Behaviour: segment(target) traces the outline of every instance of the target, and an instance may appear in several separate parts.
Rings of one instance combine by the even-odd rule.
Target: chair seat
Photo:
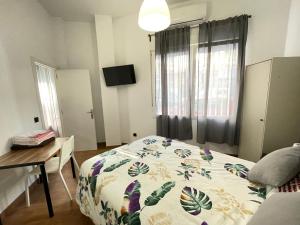
[[[54,173],[58,172],[59,168],[59,161],[60,157],[54,157],[52,158],[45,163],[45,167],[46,173]],[[39,175],[40,173],[40,168],[38,167],[36,167],[28,174],[33,175]]]

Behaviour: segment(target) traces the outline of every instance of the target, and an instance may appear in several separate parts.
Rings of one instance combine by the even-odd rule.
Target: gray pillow
[[[294,177],[300,172],[300,147],[287,147],[289,148],[284,148],[273,152],[267,155],[255,164],[255,166],[249,171],[248,176],[248,180],[254,182],[272,186],[276,187],[284,185],[286,183]]]
[[[265,200],[258,210],[247,225],[300,225],[300,216],[299,212],[300,204],[300,193],[280,193],[272,195],[269,199]]]

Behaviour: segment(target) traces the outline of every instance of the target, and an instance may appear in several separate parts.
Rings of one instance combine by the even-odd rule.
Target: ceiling
[[[99,14],[110,15],[114,17],[118,17],[126,15],[137,12],[142,4],[142,0],[39,0],[43,6],[49,13],[51,15],[55,17],[60,17],[68,21],[92,21],[95,14]],[[169,5],[184,3],[191,1],[192,0],[167,0]]]

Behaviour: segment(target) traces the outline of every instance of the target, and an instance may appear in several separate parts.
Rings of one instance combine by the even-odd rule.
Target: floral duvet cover
[[[84,162],[81,167],[80,176],[77,190],[76,199],[82,213],[92,219],[96,225],[113,225],[120,224],[137,225],[141,224],[152,225],[246,225],[249,220],[264,200],[266,195],[266,188],[249,182],[246,178],[249,170],[254,163],[198,147],[156,136],[151,136],[126,145],[122,146],[94,157]]]

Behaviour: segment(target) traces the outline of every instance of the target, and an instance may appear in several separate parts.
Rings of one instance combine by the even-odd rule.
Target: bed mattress
[[[157,136],[150,136],[96,156],[84,162],[81,167],[76,199],[82,213],[92,219],[95,224],[108,225],[123,224],[136,225],[140,224],[153,225],[246,225],[249,220],[266,197],[266,187],[251,183],[247,179],[247,173],[254,163],[205,149]]]

